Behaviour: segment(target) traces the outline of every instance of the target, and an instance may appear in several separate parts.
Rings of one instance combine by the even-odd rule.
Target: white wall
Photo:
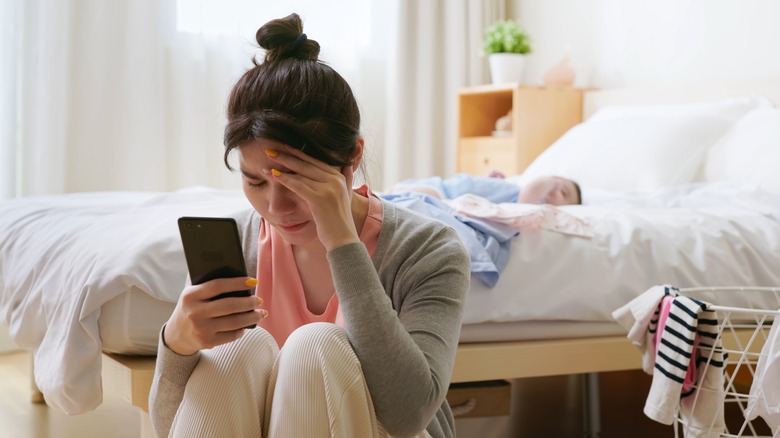
[[[780,39],[780,2],[772,0],[661,0],[647,1],[597,0],[510,0],[508,15],[521,21],[533,40],[533,53],[529,58],[524,82],[541,85],[544,72],[562,58],[569,46],[571,61],[578,75],[575,85],[603,88],[658,86],[676,86],[701,83],[715,83],[780,75],[780,56],[776,56]]]

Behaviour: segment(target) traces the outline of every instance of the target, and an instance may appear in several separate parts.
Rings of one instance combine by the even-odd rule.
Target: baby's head
[[[565,178],[554,176],[547,176],[538,178],[523,186],[517,202],[521,203],[561,205],[570,205],[582,203],[581,191],[579,185],[575,182]]]

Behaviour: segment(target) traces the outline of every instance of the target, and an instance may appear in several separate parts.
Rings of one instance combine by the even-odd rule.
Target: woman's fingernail
[[[277,151],[273,149],[266,149],[265,152],[269,157],[274,157],[278,156],[278,151]]]
[[[245,281],[245,285],[248,287],[253,287],[257,285],[258,284],[258,280],[254,278],[250,278]]]
[[[272,167],[271,172],[275,177],[279,177],[281,174],[280,170],[274,169]]]
[[[259,310],[264,318],[268,316],[268,311],[264,309]]]
[[[264,303],[262,302],[264,302],[262,298],[258,297],[256,297],[257,301],[257,305],[258,307]]]

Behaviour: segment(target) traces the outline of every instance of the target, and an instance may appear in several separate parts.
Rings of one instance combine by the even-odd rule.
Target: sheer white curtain
[[[393,34],[387,89],[384,155],[384,184],[388,186],[402,179],[424,177],[433,175],[448,176],[455,170],[457,92],[460,87],[487,83],[489,77],[485,59],[481,55],[481,45],[484,29],[493,22],[506,16],[505,0],[466,0],[432,1],[398,0],[397,33]]]
[[[353,83],[360,83],[366,40],[359,37],[369,23],[362,19],[370,13],[361,1],[343,2],[344,11],[315,0],[279,3],[270,1],[214,0],[9,0],[3,3],[2,24],[13,23],[14,27],[3,26],[3,83],[0,155],[2,196],[42,194],[102,190],[170,190],[188,186],[237,187],[237,176],[229,173],[221,163],[225,103],[230,86],[249,65],[252,55],[262,56],[253,38],[258,25],[296,10],[304,17],[305,30],[323,45],[322,58],[329,61]],[[18,32],[19,50],[6,49],[14,39],[4,38],[8,32]]]
[[[281,2],[249,0],[3,0],[2,12],[0,138],[0,193],[1,197],[100,190],[171,190],[194,185],[237,188],[237,177],[224,169],[221,162],[225,104],[229,88],[250,63],[251,55],[262,56],[253,38],[259,24],[295,11],[303,17],[306,34],[322,43],[321,58],[343,74],[354,88],[362,108],[370,182],[379,189],[402,178],[450,173],[454,168],[455,98],[458,87],[486,82],[485,60],[478,55],[483,26],[504,13],[503,0],[372,1],[346,0],[336,3],[307,0]]]
[[[23,0],[4,0],[0,5],[0,97],[0,150],[0,199],[11,197],[15,195],[16,183],[16,173],[15,169],[17,136],[17,123],[19,115],[17,101],[17,89],[19,85],[18,60],[21,45],[20,32],[20,25]]]
[[[126,189],[157,189],[165,184],[164,161],[164,130],[163,71],[164,53],[160,38],[163,22],[159,4],[152,0],[128,2],[105,2],[98,0],[21,0],[21,48],[17,58],[20,68],[18,110],[20,122],[16,145],[16,194],[25,195],[90,190]]]

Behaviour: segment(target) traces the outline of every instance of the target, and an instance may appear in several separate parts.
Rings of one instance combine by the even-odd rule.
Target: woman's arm
[[[428,425],[444,400],[450,379],[461,326],[464,299],[470,278],[469,257],[454,230],[441,226],[436,233],[416,233],[414,238],[393,236],[397,243],[391,253],[384,255],[379,276],[363,244],[349,244],[330,251],[328,256],[348,335],[362,366],[378,418],[390,434],[403,436],[418,433]],[[385,287],[390,289],[392,304]]]
[[[165,336],[166,326],[162,327],[158,341],[158,350],[154,376],[149,398],[149,410],[153,426],[158,437],[167,436],[174,417],[182,400],[186,384],[200,357],[200,352],[190,355],[180,355],[171,350],[166,343]],[[256,277],[257,256],[257,243],[260,218],[253,209],[247,209],[230,216],[237,220],[247,265],[248,275],[252,278]],[[187,285],[191,284],[188,278]]]
[[[187,382],[200,357],[200,352],[187,356],[177,355],[165,345],[163,338],[165,327],[164,325],[160,333],[155,371],[149,397],[149,411],[153,427],[157,436],[162,437],[167,437],[177,410],[182,400]]]

